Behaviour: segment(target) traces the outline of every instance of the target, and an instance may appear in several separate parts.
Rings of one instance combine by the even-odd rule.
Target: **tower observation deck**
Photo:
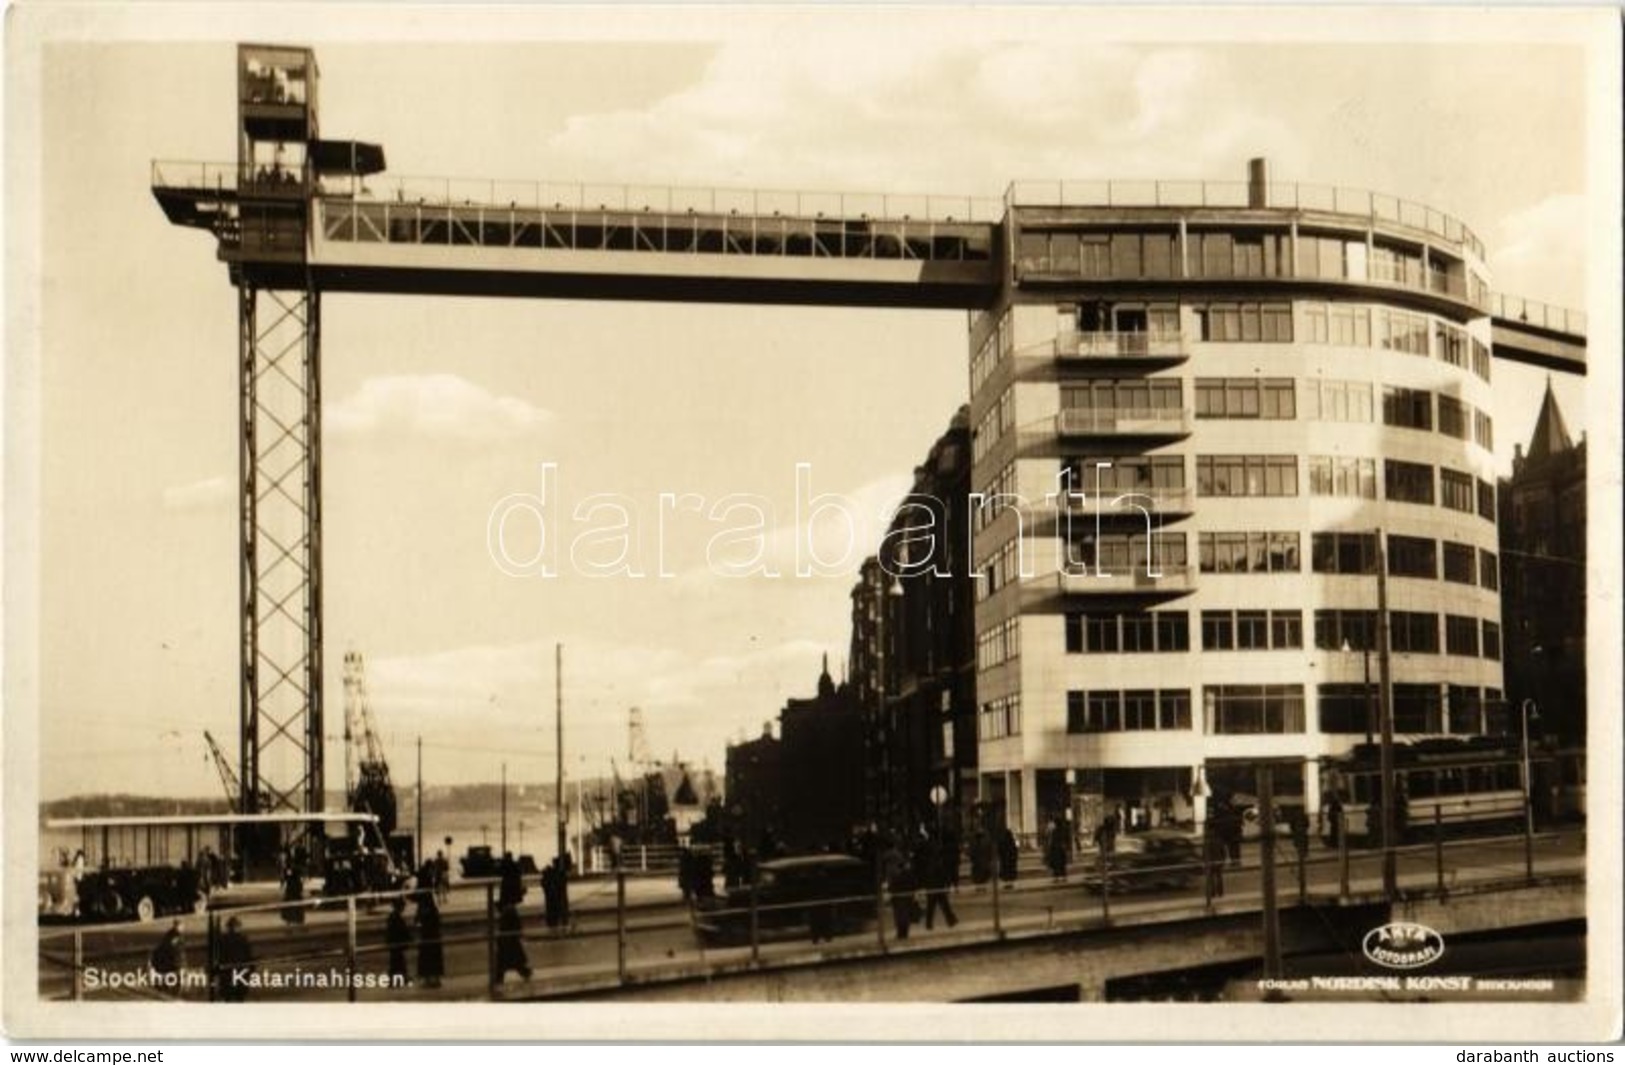
[[[1484,248],[1468,227],[1439,211],[1399,198],[1343,188],[1266,182],[1060,182],[1012,184],[1001,199],[410,178],[387,175],[381,146],[322,137],[318,128],[318,69],[313,51],[298,46],[247,44],[238,46],[238,157],[234,163],[154,162],[151,190],[171,223],[210,231],[239,300],[242,695],[240,766],[244,805],[263,793],[275,808],[316,811],[322,806],[320,307],[323,293],[379,293],[981,310],[993,306],[1013,289],[1040,299],[1047,285],[1096,278],[1104,288],[1176,289],[1199,276],[1209,288],[1245,291],[1249,278],[1205,276],[1186,233],[1221,221],[1273,231],[1292,249],[1270,264],[1272,283],[1289,282],[1309,293],[1354,295],[1380,288],[1386,297],[1454,320],[1491,317],[1496,358],[1585,373],[1585,322],[1580,314],[1492,294],[1482,283]],[[1161,226],[1175,236],[1169,261],[1155,268],[1147,255],[1129,278],[1092,259],[1069,232],[1102,225]],[[1331,265],[1309,249],[1315,237],[1329,234],[1372,251]]]

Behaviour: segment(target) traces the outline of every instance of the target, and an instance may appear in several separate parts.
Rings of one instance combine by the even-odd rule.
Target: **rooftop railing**
[[[680,186],[422,177],[380,174],[361,178],[350,175],[330,175],[317,180],[317,195],[352,197],[364,201],[407,203],[441,206],[497,206],[563,210],[727,214],[842,219],[995,223],[1002,219],[1004,204],[995,198],[867,192],[826,192],[780,189],[740,189]],[[154,186],[213,189],[234,187],[239,169],[236,164],[157,160],[151,165]]]
[[[1586,335],[1587,327],[1586,315],[1580,311],[1551,305],[1510,295],[1492,294],[1491,313],[1493,317],[1505,319],[1557,332],[1582,336]]]
[[[1091,207],[1178,207],[1243,209],[1250,206],[1250,185],[1246,182],[1145,180],[1141,181],[1021,181],[1010,184],[1006,197],[1006,206]],[[1482,260],[1485,253],[1481,241],[1465,224],[1451,216],[1415,201],[1373,192],[1336,186],[1295,183],[1272,183],[1267,186],[1266,208],[1347,214],[1403,226],[1464,246]]]

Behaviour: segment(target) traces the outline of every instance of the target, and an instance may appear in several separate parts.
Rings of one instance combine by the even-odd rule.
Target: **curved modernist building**
[[[1464,225],[1429,208],[1360,191],[1272,185],[1257,160],[1245,185],[1014,186],[1003,233],[1011,268],[999,303],[971,323],[975,597],[980,798],[1004,804],[1010,824],[1030,833],[1069,809],[1082,832],[1115,807],[1133,824],[1200,821],[1206,794],[1250,793],[1253,765],[1275,762],[1277,794],[1319,810],[1318,759],[1369,741],[1377,727],[1381,669],[1378,565],[1385,566],[1394,731],[1397,739],[1499,732],[1502,694],[1488,284],[1482,245]]]

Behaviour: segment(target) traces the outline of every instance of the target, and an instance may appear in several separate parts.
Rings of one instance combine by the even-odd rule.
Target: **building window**
[[[1466,369],[1469,364],[1469,352],[1468,335],[1461,328],[1442,322],[1435,322],[1435,344],[1436,354],[1439,359],[1451,365]]]
[[[1437,654],[1439,650],[1439,623],[1437,614],[1422,612],[1390,611],[1390,635],[1392,651],[1399,653],[1420,653]]]
[[[1124,731],[1138,731],[1155,730],[1157,726],[1156,692],[1152,690],[1128,690],[1123,693],[1122,716],[1122,722]]]
[[[984,741],[995,740],[1020,734],[1022,725],[1021,716],[1020,693],[1014,693],[983,704],[978,723],[978,738]]]
[[[1482,624],[1482,653],[1484,658],[1499,661],[1501,657],[1501,641],[1499,624],[1486,620]]]
[[[1377,333],[1378,345],[1381,349],[1403,352],[1424,356],[1428,356],[1428,321],[1426,317],[1412,313],[1385,309],[1379,309],[1377,313]]]
[[[1472,585],[1477,583],[1475,548],[1467,544],[1445,541],[1443,545],[1443,577],[1447,581]]]
[[[1373,420],[1373,386],[1367,382],[1310,379],[1304,382],[1305,416],[1309,419],[1326,421],[1368,423]]]
[[[1303,685],[1273,684],[1269,685],[1221,685],[1204,687],[1204,731],[1209,734],[1279,734],[1302,733],[1304,729]]]
[[[1496,554],[1480,548],[1479,553],[1479,584],[1484,588],[1490,590],[1498,590],[1499,586],[1498,573],[1498,560]]]
[[[1068,543],[1066,563],[1070,572],[1094,572],[1103,575],[1182,571],[1188,566],[1185,533],[1154,533],[1149,558],[1147,554],[1147,536],[1143,533],[1104,534],[1098,537],[1086,535]]]
[[[1163,652],[1181,652],[1190,650],[1189,616],[1185,611],[1160,611],[1154,613],[1156,621],[1157,641],[1159,650]]]
[[[1296,457],[1292,456],[1260,455],[1198,455],[1197,460],[1197,491],[1201,496],[1294,496],[1298,494]]]
[[[1431,466],[1389,459],[1384,461],[1385,487],[1385,497],[1390,501],[1415,503],[1431,505],[1434,501],[1434,472]]]
[[[1448,728],[1452,735],[1478,735],[1484,733],[1483,706],[1480,690],[1474,687],[1451,685],[1448,690]]]
[[[1296,532],[1238,531],[1234,532],[1199,532],[1198,537],[1200,571],[1206,573],[1249,573],[1298,572],[1300,568],[1299,555],[1300,534]]]
[[[1440,494],[1439,502],[1443,507],[1470,514],[1475,512],[1475,482],[1472,476],[1442,467],[1439,472]]]
[[[1270,610],[1271,646],[1275,649],[1301,649],[1303,645],[1303,627],[1302,612],[1297,610]]]
[[[1071,613],[1065,617],[1065,642],[1068,653],[1127,653],[1180,652],[1189,650],[1188,616],[1182,610],[1121,613]]]
[[[1351,684],[1319,684],[1317,693],[1319,731],[1326,734],[1371,734],[1375,731],[1376,711],[1376,698],[1372,686],[1357,683]]]
[[[1342,651],[1345,644],[1350,651],[1373,651],[1377,649],[1377,615],[1375,611],[1353,610],[1316,610],[1314,618],[1316,648],[1320,650]]]
[[[1472,371],[1486,382],[1490,381],[1491,375],[1491,356],[1490,349],[1484,344],[1475,338],[1471,342]]]
[[[1064,480],[1073,492],[1098,493],[1109,496],[1131,493],[1157,494],[1161,490],[1183,490],[1186,486],[1184,456],[1139,456],[1095,456],[1064,459],[1060,470]]]
[[[1203,650],[1267,650],[1300,649],[1302,645],[1302,612],[1295,610],[1202,611]]]
[[[1066,410],[1082,410],[1106,413],[1131,411],[1162,412],[1179,411],[1183,406],[1182,386],[1179,378],[1142,378],[1138,379],[1098,379],[1070,382],[1062,388],[1062,407]]]
[[[1203,418],[1287,420],[1296,418],[1295,385],[1291,378],[1197,378],[1196,383],[1196,417]]]
[[[1235,648],[1234,614],[1230,611],[1203,611],[1201,617],[1204,651],[1231,650]]]
[[[1312,571],[1318,573],[1345,574],[1372,574],[1376,572],[1376,541],[1373,533],[1313,533],[1312,538]]]
[[[1438,431],[1442,434],[1458,439],[1465,440],[1469,438],[1470,430],[1468,415],[1470,408],[1454,398],[1441,394],[1437,396],[1438,412]]]
[[[1308,460],[1310,495],[1376,499],[1375,459],[1355,458],[1327,456],[1311,456]]]
[[[1496,521],[1496,490],[1494,485],[1486,480],[1480,478],[1477,482],[1477,509],[1480,517],[1492,522]]]
[[[1220,303],[1196,308],[1200,340],[1210,342],[1289,342],[1293,339],[1291,307],[1289,303]]]
[[[1125,691],[1096,691],[1072,690],[1067,693],[1067,731],[1072,734],[1086,734],[1125,731],[1190,729],[1190,695],[1188,690],[1161,690],[1137,689]]]
[[[1361,305],[1347,305],[1333,304],[1331,310],[1331,343],[1335,345],[1369,348],[1371,344],[1371,330],[1369,309]]]
[[[1492,451],[1494,446],[1493,437],[1493,422],[1491,416],[1485,412],[1475,410],[1473,415],[1474,421],[1474,440],[1479,446],[1488,451]]]
[[[1402,536],[1390,534],[1387,539],[1388,555],[1388,571],[1391,576],[1416,577],[1431,579],[1437,579],[1436,543],[1433,539]]]
[[[1437,684],[1393,684],[1393,730],[1398,733],[1425,733],[1438,734],[1444,732],[1443,723],[1442,691]]]
[[[1475,658],[1479,656],[1479,640],[1480,632],[1478,618],[1454,615],[1446,615],[1445,620],[1446,642],[1446,652],[1450,654]]]
[[[1386,385],[1383,390],[1383,421],[1385,425],[1423,430],[1432,430],[1432,394],[1426,391]]]

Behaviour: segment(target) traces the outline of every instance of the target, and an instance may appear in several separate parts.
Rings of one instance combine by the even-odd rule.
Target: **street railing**
[[[1256,910],[1262,848],[1249,841],[1247,861],[1229,847],[1220,853],[1192,835],[1190,850],[1171,857],[1142,853],[1126,842],[1117,849],[1075,848],[1059,870],[1040,865],[1041,852],[1025,851],[1019,877],[990,879],[991,867],[940,888],[888,886],[787,900],[747,883],[680,902],[670,880],[618,873],[571,880],[569,913],[544,926],[531,890],[505,923],[501,884],[490,880],[460,882],[426,924],[417,890],[239,905],[218,897],[207,914],[179,918],[189,940],[175,975],[149,979],[155,949],[171,921],[41,927],[41,995],[48,998],[203,1001],[234,998],[232,971],[242,967],[255,974],[242,993],[250,1001],[349,1001],[523,998],[819,959],[831,948],[846,958],[1108,926]],[[1405,845],[1395,848],[1399,892],[1405,897],[1446,894],[1468,888],[1519,885],[1546,873],[1572,871],[1584,853],[1584,831],[1458,836],[1452,820],[1436,813],[1434,821],[1410,824]],[[1382,848],[1355,845],[1323,826],[1299,847],[1283,833],[1273,845],[1282,906],[1369,896],[1381,890]],[[405,900],[413,940],[403,948],[410,985],[391,983],[385,923],[395,899]],[[238,920],[252,950],[252,962],[233,961],[224,947],[225,922]],[[951,931],[922,925],[934,890],[957,912]],[[426,945],[442,964],[425,963]]]

